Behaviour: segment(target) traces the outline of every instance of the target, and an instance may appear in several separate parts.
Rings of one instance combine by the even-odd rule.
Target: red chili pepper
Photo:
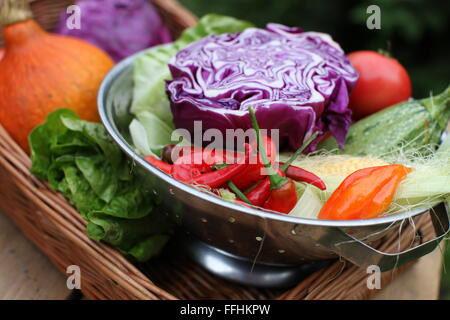
[[[312,185],[322,190],[326,190],[326,186],[325,184],[318,176],[313,173],[298,167],[291,165],[286,169],[286,176],[296,181],[300,182],[304,182]],[[280,165],[284,165],[281,162]]]
[[[267,176],[257,184],[258,185],[246,194],[247,199],[254,205],[257,206],[261,206],[263,205],[270,194],[270,187],[271,185],[270,180]]]
[[[197,176],[201,175],[204,171],[203,172],[198,168],[194,166],[186,164],[174,164],[170,173],[174,179],[184,182],[187,182],[191,180],[196,176]]]
[[[265,177],[261,174],[261,170],[265,168],[264,167],[258,164],[250,164],[247,168],[235,176],[233,177],[232,181],[239,189],[244,190],[248,189],[250,187],[255,184],[259,181]]]
[[[189,183],[193,178],[212,171],[212,167],[218,164],[233,162],[246,164],[248,162],[245,160],[246,154],[220,150],[194,147],[180,147],[182,151],[183,155],[177,158],[172,167],[171,173],[174,178],[180,181]],[[208,185],[206,182],[202,184]]]
[[[192,184],[206,185],[212,188],[216,188],[226,183],[235,175],[247,167],[246,163],[241,164],[236,164],[230,165],[222,169],[205,173],[192,178],[188,183]]]
[[[166,173],[170,174],[173,166],[153,156],[149,155],[144,157],[148,162],[162,171]]]
[[[266,154],[265,147],[260,132],[259,127],[253,108],[249,107],[249,112],[254,130],[255,129],[258,141],[258,147],[264,166],[267,170],[270,183],[270,193],[268,198],[264,204],[264,208],[283,213],[289,213],[294,207],[298,200],[295,184],[292,180],[283,176],[274,170],[270,161]]]
[[[270,181],[270,177],[266,176],[263,180],[259,181],[259,183],[251,190],[246,194],[247,199],[254,205],[260,207],[265,203],[270,194],[271,185],[272,185]],[[284,176],[284,172],[277,168],[277,172],[280,176]]]
[[[254,185],[259,181],[267,176],[265,172],[264,167],[260,153],[258,153],[258,157],[255,159],[250,159],[256,163],[251,163],[245,170],[235,176],[232,181],[239,189],[244,190]],[[263,143],[267,151],[267,156],[272,164],[274,164],[276,160],[276,146],[273,142],[272,139],[266,136],[262,136]],[[257,150],[257,141],[252,141],[250,145],[251,145],[254,150]]]
[[[175,161],[174,166],[181,165],[188,165],[199,169],[202,171],[210,171],[211,166],[217,163],[217,162],[221,163],[223,161],[222,159],[218,159],[218,161],[210,162],[212,163],[207,163],[205,160],[206,154],[202,151],[197,151],[199,152],[194,152],[187,154],[184,155],[180,157]]]
[[[180,157],[176,157],[175,164],[180,163],[186,164],[203,165],[210,167],[220,163],[226,163],[230,164],[237,163],[241,163],[245,161],[245,153],[239,153],[227,150],[211,149],[206,148],[202,149],[197,147],[180,147]]]
[[[297,203],[298,199],[295,183],[291,179],[287,179],[280,183],[280,187],[271,188],[272,184],[270,177],[262,179],[256,187],[246,194],[247,199],[254,205],[263,207],[267,209],[284,213],[289,213]]]
[[[295,183],[290,179],[286,179],[284,183],[277,187],[271,189],[270,194],[263,206],[263,208],[287,214],[293,209],[298,201],[298,198]]]
[[[242,161],[242,163],[231,164],[226,167],[219,170],[208,172],[194,177],[188,182],[191,184],[205,185],[213,188],[217,188],[231,180],[233,176],[245,169],[248,165],[248,160],[251,148],[248,144],[246,144],[245,161]]]
[[[245,194],[247,198],[253,205],[258,206],[263,206],[263,205],[268,198],[270,194],[271,188],[271,184],[270,179],[267,175],[266,177],[258,182],[255,187]],[[282,176],[286,175],[279,169],[277,169],[277,173]]]
[[[203,173],[211,171],[211,167],[203,162],[202,154],[193,152],[193,153],[188,154],[178,158],[172,166],[171,175],[177,180],[184,182],[188,182],[194,177],[199,175]]]
[[[244,190],[249,188],[268,175],[264,173],[264,167],[256,165],[249,165],[244,171],[236,175],[233,179],[233,183],[240,189]],[[304,182],[312,185],[322,190],[326,190],[326,186],[324,182],[318,176],[313,173],[296,166],[290,165],[286,170],[286,175],[287,177],[299,182]],[[282,166],[283,162],[278,165]]]
[[[163,148],[162,155],[162,160],[168,163],[172,164],[176,162],[178,158],[191,153],[196,152],[202,151],[202,148],[193,146],[184,146],[172,145],[168,145]]]

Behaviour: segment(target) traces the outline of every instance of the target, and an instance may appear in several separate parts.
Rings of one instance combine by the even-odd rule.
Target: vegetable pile
[[[160,44],[137,55],[134,65],[130,134],[135,150],[150,163],[175,179],[232,202],[270,212],[314,219],[368,219],[434,205],[450,197],[450,138],[436,150],[450,118],[450,88],[438,95],[419,100],[410,99],[411,87],[406,70],[396,61],[371,52],[355,53],[348,56],[328,35],[270,23],[262,30],[248,22],[217,15],[208,15],[200,19],[197,25],[184,31],[173,43],[153,7],[145,0],[79,0],[83,15],[81,30],[68,30],[63,16],[59,33],[75,35],[105,49],[117,60],[149,46]],[[49,181],[51,187],[68,198],[86,220],[88,235],[93,239],[105,241],[136,261],[145,261],[159,252],[172,232],[173,223],[156,209],[156,198],[146,180],[107,135],[102,125],[83,120],[97,120],[95,97],[100,81],[114,63],[102,51],[80,40],[47,34],[30,19],[30,11],[21,11],[27,2],[5,1],[21,14],[1,15],[7,47],[4,58],[0,50],[0,96],[0,122],[23,147],[27,148],[26,138],[31,129],[35,128],[29,136],[34,175]],[[248,139],[236,149],[227,150],[210,148],[204,144],[173,140],[172,133],[175,128],[185,129],[195,136],[194,121],[202,121],[202,130],[217,129],[222,133],[235,129],[254,129],[257,140]],[[281,146],[295,153],[278,152],[279,143],[270,134],[270,129],[278,129]],[[373,75],[383,76],[385,88],[378,87]],[[351,106],[360,120],[352,124]]]
[[[102,125],[80,120],[72,110],[60,109],[50,114],[44,124],[36,127],[29,136],[32,159],[32,173],[41,178],[49,181],[51,187],[68,198],[87,221],[87,234],[95,240],[103,240],[138,261],[145,261],[158,253],[168,240],[172,228],[167,218],[157,211],[153,202],[154,198],[144,178],[133,172],[133,166],[107,134]]]
[[[240,198],[239,202],[261,207],[265,209],[287,214],[291,211],[298,201],[297,189],[294,181],[309,183],[323,190],[325,189],[324,183],[315,175],[298,167],[291,165],[292,161],[301,153],[316,136],[316,134],[310,137],[305,145],[298,149],[296,153],[276,170],[273,167],[277,158],[275,145],[269,137],[261,135],[259,125],[254,111],[251,107],[249,111],[253,127],[256,132],[256,143],[245,144],[245,154],[223,150],[189,147],[182,148],[169,146],[170,164],[160,160],[151,155],[144,157],[150,163],[180,181],[220,194],[220,188],[228,188]],[[258,151],[256,155],[251,154],[254,149]],[[178,153],[180,157],[173,157]],[[249,192],[244,192],[245,188]]]
[[[167,92],[169,96],[175,126],[194,132],[194,121],[202,121],[202,129],[214,128],[224,132],[230,129],[247,129],[251,127],[248,111],[249,106],[256,106],[256,115],[262,129],[280,129],[281,144],[288,144],[291,149],[296,150],[315,132],[319,132],[319,138],[330,131],[343,147],[347,130],[351,123],[351,112],[348,108],[349,94],[356,82],[358,76],[338,44],[332,41],[328,35],[312,32],[303,32],[299,29],[269,23],[265,29],[249,28],[240,33],[207,36],[178,51],[169,63],[172,79],[167,81]]]
[[[57,29],[57,33],[64,35],[74,36],[87,41],[103,49],[111,55],[116,62],[134,53],[152,46],[172,41],[171,36],[152,4],[145,0],[80,0],[75,3],[81,10],[80,28],[69,28],[67,22],[70,15],[65,12],[62,14],[59,25]]]
[[[432,207],[450,196],[450,165],[449,140],[440,147],[437,153],[425,156],[412,149],[405,148],[402,153],[373,157],[361,157],[317,153],[306,157],[297,158],[314,136],[284,162],[277,162],[276,150],[271,139],[260,134],[258,124],[252,108],[249,108],[254,128],[258,133],[257,144],[247,145],[245,154],[227,151],[187,146],[169,146],[164,149],[164,161],[152,156],[144,157],[152,164],[178,180],[192,185],[197,188],[211,192],[227,200],[268,210],[300,217],[334,220],[363,219],[375,218],[381,215],[403,212],[407,209]],[[251,162],[247,153],[257,149],[257,162]],[[284,153],[280,158],[287,158]]]
[[[136,59],[134,70],[135,89],[132,111],[136,117],[129,127],[134,144],[147,160],[176,179],[213,193],[229,201],[300,217],[330,219],[364,219],[406,211],[419,207],[430,207],[445,199],[450,193],[450,165],[442,158],[435,158],[433,154],[450,118],[450,88],[441,94],[424,99],[401,102],[410,96],[410,85],[408,80],[404,91],[392,100],[384,100],[367,112],[385,109],[350,125],[349,94],[357,79],[357,75],[340,48],[327,36],[271,24],[265,29],[255,29],[245,22],[211,14],[201,19],[196,27],[186,30],[175,43],[152,48]],[[258,164],[236,165],[234,160],[247,158],[246,153],[238,153],[232,150],[212,150],[188,144],[172,145],[170,134],[174,126],[192,131],[194,120],[202,120],[202,129],[212,128],[222,130],[255,127],[280,128],[282,141],[292,149],[311,151],[328,130],[334,135],[319,145],[317,152],[307,156],[280,154],[281,162],[274,160],[278,155],[269,136],[261,136],[262,141],[259,145],[251,142],[246,148],[258,154]],[[362,107],[378,94],[374,91],[352,99],[352,105]],[[370,68],[377,69],[374,65],[356,64],[363,75],[362,86],[370,79]],[[314,122],[297,122],[296,114],[314,113]],[[395,60],[376,54],[381,62],[399,65]],[[189,167],[196,158],[213,161],[206,165],[205,161],[195,167]],[[176,158],[169,155],[177,147],[181,153]],[[269,196],[278,192],[280,196],[275,196],[276,201],[269,201]],[[432,173],[427,184],[424,179],[427,171]],[[390,101],[401,103],[390,107],[386,105]],[[290,158],[293,162],[284,167],[283,162]],[[322,173],[334,167],[335,174]],[[253,123],[250,116],[252,108],[255,108]],[[264,161],[264,148],[267,152],[268,162]],[[220,152],[226,157],[217,157]]]

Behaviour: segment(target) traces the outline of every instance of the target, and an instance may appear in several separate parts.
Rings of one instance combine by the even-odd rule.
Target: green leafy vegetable
[[[138,118],[132,120],[130,127],[130,131],[134,145],[138,148],[139,151],[145,155],[159,155],[161,151],[166,145],[171,144],[171,138],[172,128],[152,113],[144,111],[135,116]]]
[[[171,224],[167,218],[154,209],[153,197],[146,184],[145,179],[134,171],[132,165],[107,134],[102,125],[80,120],[73,111],[66,109],[59,109],[49,115],[45,123],[35,128],[29,137],[33,165],[31,172],[40,178],[48,180],[52,188],[66,196],[88,222],[87,233],[92,239],[104,241],[114,246],[124,253],[133,257],[139,261],[145,261],[158,253],[167,241],[171,230]]]

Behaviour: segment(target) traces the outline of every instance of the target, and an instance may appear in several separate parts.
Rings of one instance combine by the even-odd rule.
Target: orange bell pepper
[[[319,214],[319,219],[336,220],[367,219],[377,217],[386,211],[390,205],[398,185],[412,169],[398,164],[389,165],[366,168],[356,171],[348,176],[339,186],[324,205]]]

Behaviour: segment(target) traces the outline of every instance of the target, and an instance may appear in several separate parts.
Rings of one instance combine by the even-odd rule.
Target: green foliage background
[[[449,61],[450,43],[450,0],[364,0],[360,1],[352,0],[339,1],[335,0],[178,0],[198,16],[208,13],[220,13],[248,20],[262,27],[268,22],[276,22],[299,27],[306,31],[317,31],[329,33],[342,47],[347,52],[358,50],[387,50],[406,67],[411,77],[414,97],[421,98],[429,95],[431,90],[435,93],[443,91],[450,83],[450,65]],[[368,5],[378,5],[381,10],[381,30],[369,30],[366,26],[366,21],[369,16],[366,12]],[[450,300],[450,246],[447,245],[445,257],[447,272],[443,271],[441,291],[441,298]]]
[[[330,33],[346,52],[365,49],[374,50],[382,49],[387,50],[405,66],[409,72],[413,83],[413,96],[419,98],[428,96],[431,90],[436,93],[442,91],[448,86],[450,78],[449,52],[450,8],[450,1],[444,0],[427,1],[423,0],[365,0],[361,1],[349,0],[342,1],[332,0],[179,0],[187,7],[199,16],[212,12],[224,14],[248,20],[262,27],[268,22],[277,22],[292,26],[298,26],[307,31],[313,30]],[[378,5],[381,10],[381,30],[369,30],[366,26],[366,21],[369,16],[366,12],[368,5]]]

